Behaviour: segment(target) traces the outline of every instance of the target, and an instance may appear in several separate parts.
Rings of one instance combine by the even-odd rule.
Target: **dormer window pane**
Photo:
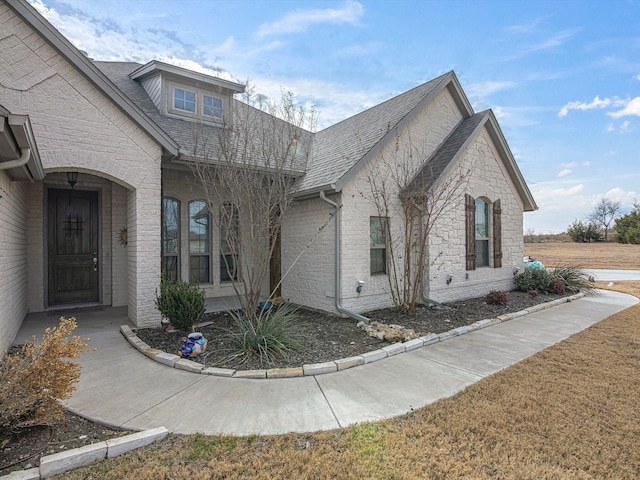
[[[203,95],[203,114],[206,116],[218,118],[222,118],[222,100],[214,97]]]
[[[193,92],[177,88],[174,88],[174,108],[191,112],[195,113],[196,107],[195,97],[195,93]]]

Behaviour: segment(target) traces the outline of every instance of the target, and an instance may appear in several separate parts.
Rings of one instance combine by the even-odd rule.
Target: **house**
[[[95,62],[77,49],[23,0],[0,0],[0,300],[0,351],[10,343],[27,313],[78,306],[97,305],[127,308],[129,319],[138,326],[154,325],[160,320],[153,299],[162,272],[169,276],[199,279],[209,298],[227,298],[233,295],[228,269],[222,268],[227,252],[188,165],[201,153],[192,129],[196,117],[205,132],[216,132],[239,104],[233,96],[243,91],[243,85],[155,61],[143,65],[125,62]],[[354,316],[371,309],[392,305],[389,238],[402,229],[395,214],[385,213],[372,200],[373,176],[407,160],[408,181],[387,192],[395,209],[403,197],[434,190],[451,178],[464,180],[447,197],[445,214],[433,217],[426,243],[427,273],[421,287],[424,298],[439,301],[476,296],[494,289],[511,290],[514,270],[523,264],[522,215],[537,208],[492,111],[474,113],[453,71],[317,133],[303,132],[310,148],[307,169],[298,173],[295,201],[283,225],[281,239],[282,296],[307,307]]]

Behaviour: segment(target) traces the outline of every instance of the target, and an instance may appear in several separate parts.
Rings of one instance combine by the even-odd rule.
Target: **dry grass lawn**
[[[136,479],[235,479],[239,478],[370,479],[639,479],[640,473],[640,304],[613,316],[566,340],[471,386],[453,397],[442,400],[404,417],[320,433],[247,438],[191,436],[171,436],[163,442],[87,468],[67,473],[65,478],[90,479],[118,479],[130,477],[133,471]],[[619,288],[640,296],[640,282],[631,282]]]
[[[524,243],[524,254],[540,260],[545,266],[553,266],[557,265],[570,266],[577,265],[585,268],[624,269],[640,269],[640,245],[627,245],[610,242],[584,243],[565,242],[554,242],[550,243]]]

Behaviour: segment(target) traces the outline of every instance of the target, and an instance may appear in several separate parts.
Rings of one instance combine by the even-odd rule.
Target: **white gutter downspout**
[[[319,192],[320,199],[329,204],[335,208],[335,306],[337,311],[342,314],[359,321],[365,322],[366,324],[370,324],[370,319],[354,312],[349,311],[342,306],[341,291],[341,231],[340,227],[341,223],[341,206],[337,203],[327,198],[324,191]]]
[[[17,168],[24,166],[28,163],[31,155],[31,150],[28,148],[23,148],[20,158],[6,162],[0,162],[0,170],[4,170],[8,169]]]

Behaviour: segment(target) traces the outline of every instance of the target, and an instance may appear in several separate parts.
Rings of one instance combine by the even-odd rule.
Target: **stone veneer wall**
[[[457,202],[458,208],[451,218],[439,222],[430,238],[430,252],[433,257],[441,254],[431,269],[428,296],[436,301],[447,301],[482,296],[492,290],[512,290],[515,286],[513,273],[515,268],[522,268],[523,248],[523,206],[515,188],[502,164],[485,127],[475,140],[467,149],[459,164],[463,168],[470,168],[473,174],[467,187]],[[502,268],[493,268],[493,235],[489,239],[490,267],[478,267],[470,272],[465,270],[465,230],[464,193],[468,193],[475,198],[481,197],[489,202],[490,212],[493,202],[500,199],[502,212]],[[490,214],[489,232],[493,231],[492,219]],[[452,275],[451,284],[446,284],[447,275]]]

